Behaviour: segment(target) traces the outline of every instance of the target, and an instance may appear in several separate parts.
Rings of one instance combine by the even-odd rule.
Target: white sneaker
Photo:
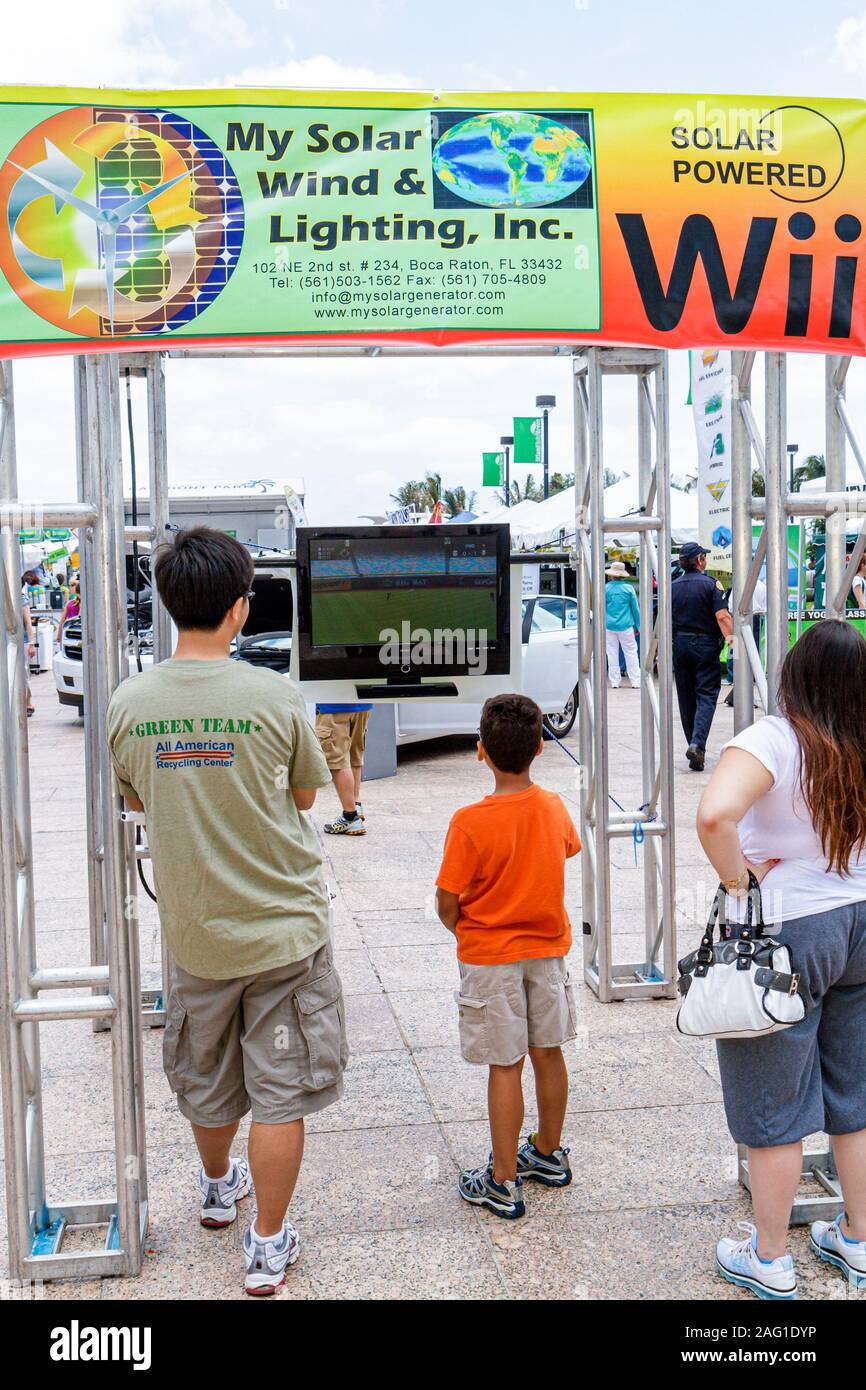
[[[813,1252],[822,1260],[837,1267],[845,1275],[852,1287],[859,1289],[866,1288],[866,1241],[853,1240],[845,1236],[841,1229],[843,1213],[832,1222],[817,1221],[812,1224],[810,1243]]]
[[[228,1178],[218,1181],[208,1178],[202,1167],[199,1174],[199,1186],[202,1199],[200,1219],[203,1226],[216,1229],[226,1227],[235,1221],[237,1214],[236,1203],[248,1195],[253,1185],[247,1160],[233,1160]]]
[[[243,1245],[247,1261],[245,1281],[245,1292],[255,1296],[273,1295],[285,1283],[285,1269],[296,1262],[300,1253],[300,1236],[290,1221],[284,1220],[282,1231],[279,1236],[271,1236],[263,1240],[254,1235],[254,1226],[250,1227],[244,1234]]]
[[[727,1237],[718,1242],[716,1252],[717,1270],[728,1282],[754,1292],[760,1298],[768,1300],[791,1300],[797,1297],[796,1273],[792,1256],[788,1253],[771,1261],[764,1261],[757,1255],[756,1246],[757,1230],[750,1223],[738,1222],[738,1228],[751,1232],[747,1239],[739,1241]]]

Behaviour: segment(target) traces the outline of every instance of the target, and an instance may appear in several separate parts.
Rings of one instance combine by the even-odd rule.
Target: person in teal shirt
[[[606,614],[606,647],[609,679],[613,688],[619,688],[621,682],[620,659],[620,649],[624,655],[629,681],[632,687],[639,688],[641,682],[636,637],[636,632],[640,630],[640,612],[634,588],[627,581],[627,569],[621,561],[615,561],[606,570],[608,581],[605,586]]]

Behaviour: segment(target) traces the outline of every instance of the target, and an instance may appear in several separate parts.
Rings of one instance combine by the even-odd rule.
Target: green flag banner
[[[543,423],[541,417],[515,417],[513,422],[514,450],[514,463],[534,464],[543,462]]]
[[[482,486],[500,486],[504,480],[504,454],[500,452],[484,452],[483,457],[483,469]]]

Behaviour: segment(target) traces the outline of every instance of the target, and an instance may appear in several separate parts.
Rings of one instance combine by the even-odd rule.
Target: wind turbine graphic
[[[122,225],[166,191],[191,174],[187,170],[128,200],[115,209],[103,209],[45,177],[10,161],[11,165],[55,197],[55,207],[62,203],[72,206],[95,223],[102,249],[109,312],[110,334],[114,337],[114,287],[117,234]]]

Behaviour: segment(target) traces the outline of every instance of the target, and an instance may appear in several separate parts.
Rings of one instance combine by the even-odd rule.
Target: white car
[[[542,594],[523,598],[522,667],[521,688],[540,705],[547,729],[560,738],[569,733],[576,719],[579,668],[576,601],[568,597]],[[412,701],[396,703],[396,740],[398,746],[453,734],[476,734],[482,704]],[[59,703],[76,707],[82,715],[84,703],[81,621],[70,618],[63,628],[62,649],[54,655],[53,667]],[[287,671],[291,634],[284,632],[265,632],[247,639],[244,659]],[[142,634],[141,666],[146,670],[153,664],[149,632]],[[129,675],[135,674],[137,666],[135,658],[129,655]]]
[[[576,600],[568,597],[543,594],[525,597],[523,601],[522,660],[522,690],[540,705],[548,731],[561,738],[571,731],[576,717],[578,697],[579,661]],[[476,734],[482,704],[406,701],[396,705],[397,745],[401,745],[452,734]]]
[[[84,673],[83,669],[81,624],[79,618],[69,618],[64,625],[60,646],[54,653],[52,665],[59,703],[76,708],[81,717],[84,712]],[[150,630],[141,634],[140,649],[142,669],[149,669],[153,662]],[[129,675],[136,674],[139,666],[131,653],[128,658]]]

